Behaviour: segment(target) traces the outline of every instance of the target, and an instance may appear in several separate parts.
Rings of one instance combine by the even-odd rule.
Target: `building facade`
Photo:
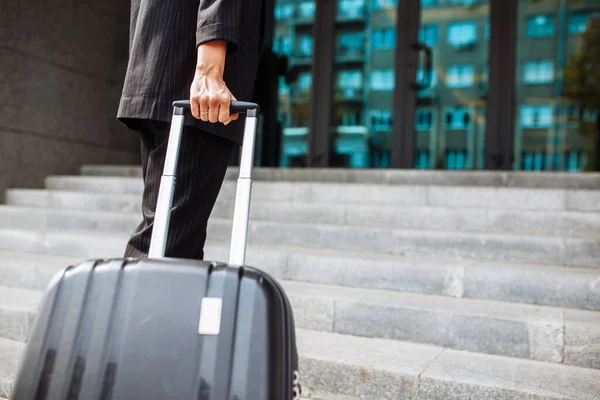
[[[583,35],[592,19],[600,13],[600,0],[339,0],[318,4],[313,0],[277,0],[274,7],[273,51],[289,60],[296,79],[280,77],[278,118],[282,128],[280,165],[363,168],[476,169],[506,169],[532,171],[588,171],[594,169],[595,161],[597,110],[580,110],[577,102],[567,96],[562,76],[569,61],[581,48]],[[325,163],[314,160],[315,142],[324,143],[328,151]],[[317,29],[321,21],[331,22],[333,29]],[[319,111],[331,104],[324,119]],[[327,3],[335,3],[333,13],[327,9]],[[313,80],[315,74],[322,75],[318,81]],[[409,97],[399,92],[413,92]]]

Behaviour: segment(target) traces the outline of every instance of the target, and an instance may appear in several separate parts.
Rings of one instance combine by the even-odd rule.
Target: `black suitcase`
[[[231,103],[231,112],[246,113],[246,118],[232,232],[229,263],[163,258],[169,222],[178,152],[184,117],[190,101],[176,101],[174,105],[173,118],[157,208],[149,259],[108,259],[87,261],[67,268],[53,279],[45,291],[34,325],[30,331],[11,397],[15,400],[284,400],[300,398],[300,391],[294,320],[291,307],[285,292],[275,279],[258,269],[244,266],[251,187],[251,175],[258,108],[257,104],[235,101]]]

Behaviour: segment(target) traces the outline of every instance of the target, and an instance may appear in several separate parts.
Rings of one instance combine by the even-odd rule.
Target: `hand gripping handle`
[[[230,102],[230,114],[244,113],[248,113],[250,116],[253,112],[256,113],[260,110],[258,104],[249,102],[235,100]],[[174,108],[180,107],[187,110],[191,109],[190,100],[179,100],[172,103]]]
[[[255,103],[240,101],[231,101],[230,106],[230,113],[241,113],[246,114],[238,181],[235,202],[229,260],[229,264],[242,266],[245,262],[246,247],[252,182],[251,178],[257,122],[257,115],[260,107]],[[164,258],[167,241],[171,210],[176,179],[176,170],[183,127],[185,110],[190,110],[190,100],[178,100],[173,103],[173,116],[168,141],[164,168],[160,186],[148,258]]]

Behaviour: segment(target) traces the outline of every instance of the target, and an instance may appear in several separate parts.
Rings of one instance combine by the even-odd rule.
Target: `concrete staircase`
[[[600,180],[596,175],[469,173],[398,171],[331,171],[258,169],[255,176],[247,263],[272,273],[282,281],[295,309],[303,381],[308,397],[324,399],[418,399],[437,400],[468,399],[600,399]],[[138,222],[142,185],[139,167],[84,166],[79,176],[48,176],[44,190],[14,189],[7,191],[7,205],[0,205],[0,397],[8,396],[20,353],[42,292],[52,275],[66,266],[93,257],[120,257],[127,238]],[[227,260],[236,170],[230,170],[210,222],[206,259]]]

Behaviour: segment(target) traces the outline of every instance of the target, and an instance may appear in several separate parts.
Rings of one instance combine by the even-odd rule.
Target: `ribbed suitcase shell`
[[[299,398],[298,367],[293,315],[288,299],[278,283],[264,272],[251,268],[241,268],[203,261],[164,259],[140,260],[115,259],[90,261],[66,269],[54,278],[42,298],[35,324],[30,332],[13,393],[12,400],[193,400],[282,400]],[[223,298],[219,334],[199,334],[202,301],[207,298]],[[214,309],[205,311],[210,324],[220,320]]]

